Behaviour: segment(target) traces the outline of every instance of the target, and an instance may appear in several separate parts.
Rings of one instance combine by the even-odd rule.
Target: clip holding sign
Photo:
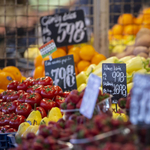
[[[51,62],[52,60],[52,56],[50,54],[49,59]]]

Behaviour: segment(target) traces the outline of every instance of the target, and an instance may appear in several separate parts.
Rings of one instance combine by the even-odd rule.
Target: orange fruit
[[[112,30],[112,34],[115,35],[122,35],[123,31],[123,26],[119,24],[117,24],[113,26]]]
[[[119,16],[118,20],[118,24],[122,25],[126,25],[133,24],[134,18],[132,15],[133,14],[129,14],[125,13],[127,14],[121,14],[123,15]]]
[[[143,15],[141,14],[136,18],[134,18],[134,24],[135,24],[139,25],[142,24],[143,20]]]
[[[34,66],[37,67],[42,65],[42,63],[43,59],[41,55],[38,55],[34,60]]]
[[[84,71],[84,69],[90,65],[90,62],[85,60],[81,60],[77,65],[78,72],[81,73],[79,72]]]
[[[76,76],[78,74],[78,70],[76,66],[75,65],[75,70]]]
[[[96,50],[94,55],[99,54]]]
[[[36,67],[34,71],[33,76],[35,79],[42,77],[44,77],[43,74],[44,70],[43,66],[40,66]]]
[[[88,71],[87,70],[89,66],[85,68],[84,71]]]
[[[106,60],[106,57],[102,54],[98,54],[94,55],[94,56],[91,61],[91,64],[96,64],[96,65],[100,63],[102,60]]]
[[[42,63],[43,68],[44,67],[44,63],[46,60],[50,60],[49,56],[45,56],[47,57],[43,58]]]
[[[147,20],[149,20],[150,18],[150,8],[147,8],[143,10],[143,17],[144,21]]]
[[[73,48],[69,49],[68,53],[73,52],[77,53],[78,55],[80,51],[80,48],[78,47],[71,47]]]
[[[60,57],[66,56],[66,53],[63,49],[59,48],[53,53],[52,54],[52,58],[54,59]]]
[[[123,35],[113,35],[113,39],[120,40],[123,38]]]
[[[27,79],[25,78],[27,77],[23,76],[22,75],[21,82],[25,80]]]
[[[79,54],[81,59],[88,61],[90,61],[94,55],[95,54],[95,50],[93,46],[89,45],[85,45],[81,47]]]
[[[13,66],[8,66],[4,68],[3,67],[3,71],[11,73],[13,75],[14,79],[20,82],[22,77],[21,73],[17,67]]]
[[[68,55],[73,55],[74,59],[74,62],[77,63],[80,61],[80,57],[78,53],[74,52],[69,52]]]
[[[5,91],[4,89],[0,89],[0,94]]]
[[[139,30],[139,26],[137,25],[127,25],[124,29],[124,34],[131,35],[136,35],[137,34]]]
[[[75,46],[72,45],[67,46],[59,47],[62,49],[66,52],[70,50],[69,49],[73,48]]]
[[[11,73],[3,71],[1,71],[0,74],[0,89],[2,89],[6,90],[7,89],[7,85],[12,81],[15,79],[13,75]]]
[[[144,20],[142,25],[141,26],[142,28],[146,28],[150,29],[150,20]]]

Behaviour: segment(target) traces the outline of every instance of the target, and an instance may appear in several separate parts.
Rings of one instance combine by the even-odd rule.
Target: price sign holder
[[[43,59],[44,58],[47,56],[50,56],[50,60],[52,60],[52,57],[50,55],[57,50],[54,40],[52,40],[48,42],[40,47],[39,49]]]
[[[80,113],[84,115],[86,117],[90,119],[91,117],[92,119],[94,109],[98,95],[99,91],[99,87],[101,86],[101,78],[93,74],[90,74],[89,80],[88,81],[87,86],[85,90],[85,91],[81,105],[80,109]]]
[[[130,106],[130,120],[132,124],[139,125],[150,125],[150,86],[149,81],[150,83],[150,77],[149,75],[135,74],[133,81],[134,82],[132,92]]]
[[[127,91],[126,74],[126,64],[110,63],[103,63],[102,66],[102,81],[103,89],[103,93],[108,93],[114,96],[112,98],[112,103],[113,103],[117,104],[118,100],[122,97],[126,97],[127,95]]]
[[[42,30],[43,43],[46,43],[52,39],[54,39],[55,42],[57,47],[82,43],[84,43],[88,41],[87,34],[87,29],[85,23],[84,13],[83,10],[77,10],[75,11],[71,11],[63,13],[61,13],[53,15],[45,16],[40,18],[40,22]]]
[[[50,61],[50,60],[45,61],[45,74],[46,76],[50,76],[53,80],[54,85],[57,85],[61,87],[63,91],[67,91],[68,90],[70,91],[74,89],[77,89],[76,83],[76,79],[74,63],[73,55],[68,55],[66,56],[57,58]]]

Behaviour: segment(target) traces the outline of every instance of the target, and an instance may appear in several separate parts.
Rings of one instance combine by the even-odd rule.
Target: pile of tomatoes
[[[29,114],[35,109],[40,111],[42,116],[42,118],[46,117],[49,110],[53,107],[60,107],[61,103],[63,103],[65,99],[70,93],[68,92],[63,92],[61,88],[58,86],[53,85],[53,81],[52,78],[47,76],[47,77],[42,78],[34,79],[31,77],[27,78],[27,79],[20,83],[19,82],[15,80],[10,83],[7,87],[7,90],[0,94],[0,132],[16,132],[20,124],[25,121]]]

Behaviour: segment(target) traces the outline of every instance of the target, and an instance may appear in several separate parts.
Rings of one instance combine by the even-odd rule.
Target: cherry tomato
[[[13,128],[8,128],[10,129],[6,130],[6,133],[15,132],[17,132],[17,130]]]
[[[36,104],[36,106],[39,106],[42,99],[41,95],[38,93],[32,93],[30,94],[26,97],[25,102],[31,105],[32,107],[33,109],[35,104]]]
[[[21,102],[17,100],[13,100],[15,101],[11,102],[11,106],[8,108],[9,112],[10,113],[11,113],[15,112],[16,108]]]
[[[47,114],[44,108],[40,107],[36,107],[36,110],[39,110],[42,116],[42,118],[47,117]]]
[[[19,125],[23,122],[24,122],[26,118],[24,116],[20,115],[18,115],[14,116],[10,121],[9,124],[11,128],[13,128],[18,129]]]
[[[9,108],[11,105],[10,101],[9,103],[5,103],[7,104],[2,108],[2,112],[6,113],[4,114],[9,113]]]
[[[17,86],[19,85],[19,81],[15,80],[14,80],[8,84],[7,87],[8,90],[17,90]]]
[[[49,85],[44,87],[43,88],[41,91],[41,93],[42,97],[46,98],[50,98],[51,99],[55,98],[55,96],[60,95],[63,93],[62,89],[58,86],[53,86]]]
[[[53,81],[51,77],[47,76],[46,77],[40,78],[38,82],[39,85],[45,85],[43,86],[49,85],[53,85]]]
[[[44,108],[46,111],[47,112],[52,109],[52,108],[57,106],[56,102],[50,99],[46,98],[45,98],[41,100],[40,106]]]
[[[44,86],[42,85],[37,85],[37,84],[27,89],[27,92],[30,93],[37,93],[41,94],[41,91]]]
[[[3,131],[4,126],[0,126],[0,133],[4,133],[4,129]]]
[[[12,94],[13,92],[13,90],[7,90],[3,92],[2,95],[3,102],[6,102],[7,96]]]
[[[16,108],[16,112],[18,115],[22,115],[26,117],[28,117],[28,116],[32,110],[32,108],[30,104],[26,103],[23,103],[19,104]]]
[[[19,98],[17,100],[22,103],[24,103],[26,98],[29,94],[30,93],[23,93],[21,94],[20,94]]]
[[[65,102],[65,98],[58,95],[57,95],[55,99],[55,101],[57,105],[57,107],[59,107],[60,109],[61,104]]]
[[[4,115],[4,112],[0,111],[0,116]]]
[[[0,99],[2,99],[2,93],[0,93]]]

